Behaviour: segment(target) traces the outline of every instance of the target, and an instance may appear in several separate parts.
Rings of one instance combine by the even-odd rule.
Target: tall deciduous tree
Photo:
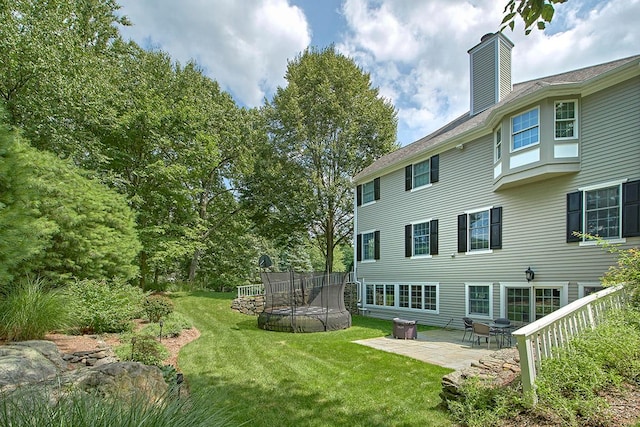
[[[325,271],[332,271],[334,249],[352,236],[353,191],[350,178],[378,158],[396,148],[397,113],[391,103],[380,96],[378,90],[372,87],[369,75],[361,70],[351,59],[339,53],[332,46],[325,49],[308,49],[289,63],[285,77],[289,85],[278,89],[272,100],[263,109],[267,137],[259,146],[260,151],[253,175],[247,180],[243,194],[245,200],[252,206],[254,217],[263,232],[283,241],[287,241],[287,235],[310,232],[325,258]]]

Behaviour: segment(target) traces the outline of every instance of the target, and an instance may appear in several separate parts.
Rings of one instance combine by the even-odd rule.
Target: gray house
[[[511,41],[501,33],[487,35],[469,51],[471,78],[470,111],[433,133],[383,157],[355,176],[355,273],[360,285],[361,309],[368,315],[388,319],[400,317],[431,325],[461,327],[463,315],[482,321],[505,316],[517,324],[531,322],[601,287],[600,279],[616,258],[591,241],[573,235],[574,230],[596,234],[625,248],[640,246],[640,55],[517,84],[511,83]]]

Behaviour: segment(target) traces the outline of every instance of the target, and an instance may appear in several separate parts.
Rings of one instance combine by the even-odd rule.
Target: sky
[[[397,141],[402,147],[428,134],[469,110],[469,49],[478,44],[482,35],[499,30],[507,0],[119,0],[121,14],[127,16],[134,25],[120,28],[123,37],[134,41],[144,48],[167,52],[173,60],[183,64],[192,60],[242,107],[256,107],[271,99],[277,88],[286,86],[285,74],[288,64],[309,47],[324,48],[333,44],[337,51],[351,58],[365,72],[370,74],[372,86],[396,107],[398,118]],[[525,37],[522,23],[504,33],[515,45],[512,54],[512,81],[516,83],[635,55],[640,53],[640,0],[570,0],[557,6],[553,20],[544,32],[535,30]]]

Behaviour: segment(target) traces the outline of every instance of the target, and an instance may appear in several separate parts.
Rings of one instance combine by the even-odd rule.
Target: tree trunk
[[[193,282],[195,280],[196,272],[198,268],[200,255],[201,255],[201,251],[200,249],[196,249],[193,254],[189,269],[188,280],[189,282]]]

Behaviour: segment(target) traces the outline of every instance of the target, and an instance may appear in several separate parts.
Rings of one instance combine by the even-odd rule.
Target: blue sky
[[[467,51],[478,43],[482,35],[498,30],[507,0],[180,0],[119,0],[121,13],[129,17],[134,26],[121,29],[124,37],[135,41],[143,47],[163,50],[182,63],[193,60],[242,106],[254,107],[271,98],[277,87],[287,85],[284,76],[288,62],[309,46],[324,47],[334,43],[338,51],[350,57],[366,72],[370,73],[373,84],[398,110],[398,143],[406,145],[432,132],[469,109],[469,61]],[[634,55],[640,53],[640,0],[570,0],[557,6],[554,20],[545,32],[535,31],[526,37],[521,25],[505,33],[515,44],[513,51],[513,81],[519,82]]]

